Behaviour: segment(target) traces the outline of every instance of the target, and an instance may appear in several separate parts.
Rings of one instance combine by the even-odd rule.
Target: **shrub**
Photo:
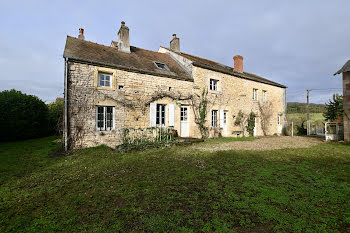
[[[252,112],[251,112],[248,119],[248,123],[247,127],[246,127],[249,134],[249,136],[254,136],[255,120],[255,114]]]
[[[53,102],[47,105],[48,106],[49,114],[49,134],[54,135],[62,135],[63,119],[64,101],[56,100],[56,102]]]
[[[14,90],[7,90],[0,92],[0,141],[16,140],[34,138],[39,137],[46,136],[48,132],[48,108],[45,103],[36,96],[23,94],[22,92]]]
[[[304,124],[308,121],[303,120],[305,121],[302,121],[300,125],[297,125],[297,135],[300,136],[307,135],[307,130],[305,126],[304,128]]]

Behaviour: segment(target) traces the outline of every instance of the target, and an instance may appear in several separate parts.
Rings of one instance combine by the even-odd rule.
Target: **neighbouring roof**
[[[340,70],[333,74],[335,75],[346,72],[350,72],[350,60],[348,60],[345,64]]]
[[[235,71],[233,68],[219,63],[217,62],[206,59],[196,56],[181,52],[177,52],[169,49],[170,48],[162,47],[176,53],[192,61],[193,61],[193,65],[212,70],[231,75],[237,76],[246,79],[258,82],[267,84],[284,88],[286,88],[287,87],[283,85],[272,81],[252,73],[244,72],[243,73]]]
[[[192,77],[186,73],[184,69],[175,62],[169,55],[139,48],[130,46],[131,53],[121,52],[115,47],[106,46],[88,41],[67,36],[63,57],[74,60],[95,64],[113,67],[120,69],[149,74],[160,76],[164,76],[172,78],[190,81],[194,81]],[[158,62],[166,64],[170,71],[160,69],[155,66],[154,62]]]

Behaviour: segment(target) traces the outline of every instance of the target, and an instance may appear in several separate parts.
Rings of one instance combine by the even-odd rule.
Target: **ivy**
[[[196,119],[196,123],[198,126],[199,127],[202,138],[207,138],[209,134],[208,127],[207,125],[206,127],[206,121],[208,110],[207,112],[208,103],[207,94],[208,96],[208,91],[207,89],[203,89],[203,90],[200,97],[197,112],[198,110],[198,118]]]
[[[248,126],[247,124],[246,128],[249,134],[249,136],[254,136],[255,120],[256,115],[252,112],[249,114],[248,121]]]

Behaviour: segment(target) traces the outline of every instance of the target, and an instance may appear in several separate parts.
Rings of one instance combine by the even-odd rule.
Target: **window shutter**
[[[169,115],[168,113],[169,117],[169,126],[174,126],[175,122],[175,108],[174,104],[169,104]]]
[[[222,108],[220,111],[220,128],[223,128],[224,122],[224,111]]]
[[[156,103],[150,103],[150,127],[155,127],[156,125]]]

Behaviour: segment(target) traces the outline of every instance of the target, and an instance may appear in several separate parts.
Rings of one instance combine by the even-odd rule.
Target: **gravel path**
[[[205,151],[211,151],[232,150],[273,150],[287,148],[305,148],[310,147],[317,144],[324,143],[322,138],[305,137],[293,136],[295,137],[287,136],[272,136],[270,137],[265,137],[257,138],[252,141],[233,141],[229,142],[207,143],[205,142],[192,145],[193,148]]]

